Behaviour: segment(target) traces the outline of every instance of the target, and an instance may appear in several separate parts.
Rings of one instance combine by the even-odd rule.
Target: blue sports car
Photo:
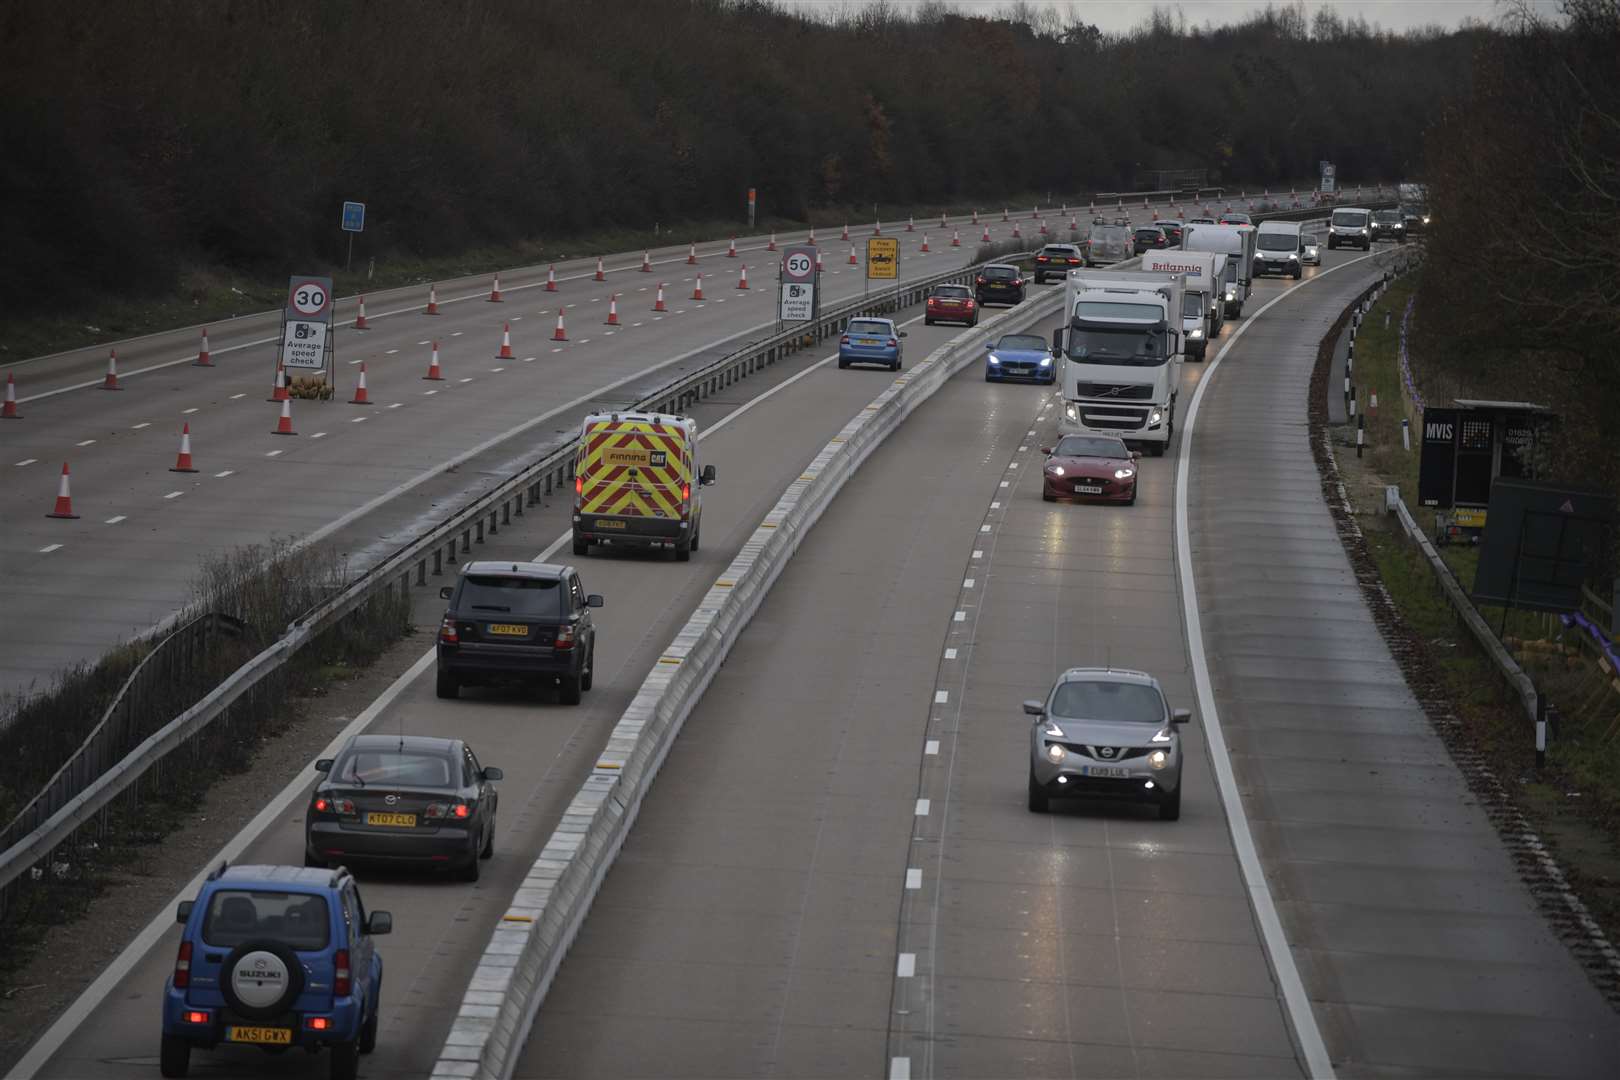
[[[1053,384],[1056,378],[1055,362],[1049,345],[1040,335],[1020,334],[1008,334],[985,346],[988,351],[985,373],[986,382],[1013,380]]]

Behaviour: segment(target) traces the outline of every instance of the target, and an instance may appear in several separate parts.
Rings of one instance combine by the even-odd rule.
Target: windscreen
[[[1014,280],[1019,275],[1014,267],[996,266],[985,267],[983,275],[988,280]]]
[[[1064,436],[1054,449],[1054,455],[1070,457],[1095,457],[1121,459],[1128,459],[1129,453],[1124,443],[1117,438],[1094,436]]]
[[[888,323],[876,320],[862,320],[858,319],[851,321],[846,332],[851,335],[890,336],[893,332],[891,327]]]
[[[470,614],[483,612],[545,618],[561,615],[563,591],[558,580],[485,576],[469,576],[464,579],[455,604],[457,611]]]
[[[966,286],[940,286],[935,288],[934,296],[950,299],[959,299],[969,297],[970,293]]]
[[[1155,687],[1138,683],[1131,683],[1087,680],[1066,682],[1060,685],[1054,693],[1049,712],[1053,719],[1097,720],[1162,725],[1167,719],[1163,698]]]
[[[1398,223],[1403,220],[1401,212],[1397,211],[1379,211],[1374,216],[1375,220],[1385,223]]]
[[[996,344],[997,350],[1012,351],[1045,351],[1047,347],[1046,339],[1038,335],[1016,335],[1004,335]]]
[[[201,934],[206,945],[228,949],[256,939],[275,939],[298,951],[319,951],[327,946],[329,934],[329,914],[325,898],[318,895],[271,890],[222,890],[211,895]]]
[[[330,775],[336,783],[362,786],[447,788],[452,786],[452,761],[442,754],[417,751],[356,748],[343,756],[334,766]]]
[[[1160,325],[1116,326],[1085,325],[1077,320],[1072,326],[1066,341],[1067,356],[1075,362],[1129,366],[1158,366],[1168,362],[1167,335]],[[1098,304],[1097,307],[1128,308],[1141,309],[1141,305]],[[1094,318],[1108,317],[1084,312]],[[1082,311],[1092,304],[1080,304]]]
[[[1297,251],[1299,244],[1299,240],[1297,234],[1271,232],[1271,233],[1262,232],[1258,236],[1258,246],[1260,250],[1275,251]]]
[[[1189,292],[1183,295],[1183,318],[1201,318],[1203,314],[1204,297],[1202,293]]]
[[[1365,212],[1359,211],[1336,211],[1331,217],[1331,224],[1343,228],[1358,228],[1364,226],[1367,222],[1367,216]]]

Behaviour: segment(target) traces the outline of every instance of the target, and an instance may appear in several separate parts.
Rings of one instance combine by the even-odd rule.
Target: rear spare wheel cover
[[[242,1004],[254,1009],[269,1009],[281,1004],[289,994],[291,987],[290,972],[284,960],[272,952],[260,949],[245,952],[234,963],[229,975],[232,990]]]

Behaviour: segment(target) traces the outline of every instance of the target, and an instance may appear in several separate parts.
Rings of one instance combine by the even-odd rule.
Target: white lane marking
[[[199,407],[193,407],[182,410],[182,414],[185,415],[193,414],[199,411]]]
[[[473,377],[463,377],[459,379],[458,378],[458,382],[464,384],[469,382],[474,381]]]
[[[936,690],[934,697],[934,703],[939,704],[944,704],[948,703],[950,693],[946,690]]]
[[[38,553],[50,553],[60,549],[65,545],[58,543],[54,544],[48,545],[38,550]]]
[[[324,438],[328,433],[323,431],[321,432],[316,432],[309,437],[312,439],[317,439]]]
[[[925,743],[924,753],[931,756],[938,755],[940,745],[939,740],[926,740]]]
[[[580,339],[576,344],[582,345],[590,343],[590,339]]]
[[[908,868],[906,872],[905,888],[909,890],[920,889],[922,884],[922,870],[919,868]]]
[[[971,589],[975,587],[976,579],[972,578],[965,578],[963,584],[963,589]]]
[[[999,486],[1002,488],[1007,488],[1011,482],[1004,480],[999,482]]]
[[[990,509],[995,510],[1001,508],[1001,503],[998,501],[992,501],[990,504]]]
[[[957,659],[958,651],[956,648],[946,648],[944,651],[944,659],[949,660],[953,660]]]
[[[278,449],[267,452],[264,456],[269,457],[273,457],[281,455],[284,451]]]
[[[971,555],[971,559],[979,559],[983,557],[983,551],[979,549],[974,549]]]
[[[509,321],[521,321],[524,317],[521,315],[513,315]]]
[[[214,474],[214,478],[224,478],[234,474],[235,470],[225,470],[218,473]]]
[[[170,500],[183,496],[184,491],[177,490],[166,494],[163,499]]]
[[[527,363],[533,362],[537,358],[534,356],[527,356],[522,359],[522,362]]]
[[[32,464],[37,463],[38,459],[32,458],[26,458],[14,463],[14,467],[23,467]]]
[[[642,322],[635,322],[631,324],[633,328],[636,327],[640,327],[644,325]]]
[[[107,519],[103,522],[110,525],[119,523],[127,519],[127,515],[116,515]]]
[[[392,349],[385,350],[385,355],[393,355],[397,354],[400,350],[396,348]]]
[[[230,400],[237,400],[242,398],[246,396],[246,392],[242,392],[230,396]]]
[[[1317,1080],[1331,1080],[1335,1073],[1266,878],[1237,784],[1215,701],[1190,554],[1190,530],[1188,502],[1191,448],[1202,398],[1227,353],[1269,308],[1322,278],[1371,257],[1367,254],[1316,274],[1266,303],[1240,325],[1204,370],[1189,406],[1176,464],[1174,536],[1187,639],[1207,748],[1243,877],[1286,1008],[1305,1061],[1307,1075]]]
[[[507,369],[503,367],[496,367],[491,369],[490,368],[491,373],[498,373],[502,372]]]
[[[966,612],[962,610],[957,610],[953,616],[953,621],[958,622],[964,622],[966,618]]]
[[[131,426],[131,430],[140,430],[145,428],[151,426],[151,422],[142,422]]]
[[[348,361],[351,366],[362,363],[364,359],[356,359]]]
[[[982,533],[987,533],[992,530],[992,526],[989,524],[985,524],[981,526],[980,531]]]
[[[351,418],[350,423],[357,423],[364,422],[370,418],[366,416],[357,417]]]
[[[896,976],[900,978],[909,978],[915,976],[916,964],[916,958],[914,953],[899,953],[897,961]]]
[[[419,346],[426,346],[431,344],[431,339],[415,342]]]
[[[556,347],[551,350],[553,354],[562,352],[564,350],[560,347]]]
[[[431,389],[424,392],[424,396],[432,396],[438,393],[438,389]]]
[[[76,444],[79,447],[85,447],[94,444],[97,440],[93,438],[81,441]]]
[[[396,402],[388,405],[387,408],[390,409],[396,409],[404,406],[404,402]]]
[[[1019,464],[1015,462],[1011,462],[1008,467],[1010,469],[1017,469],[1019,466]]]
[[[1019,452],[1027,452],[1028,448],[1027,446],[1021,446],[1018,448]]]
[[[454,337],[458,336],[462,336],[466,331],[454,331],[448,336]]]
[[[888,1080],[911,1080],[911,1073],[910,1058],[906,1056],[892,1058],[889,1069]]]
[[[930,811],[930,800],[926,798],[920,798],[916,800],[915,811],[915,816],[928,816]]]

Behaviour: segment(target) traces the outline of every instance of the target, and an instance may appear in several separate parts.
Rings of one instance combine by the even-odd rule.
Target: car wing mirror
[[[387,911],[373,911],[368,917],[366,927],[367,933],[374,936],[390,934],[393,928],[393,922],[391,913]]]
[[[182,925],[187,923],[194,908],[194,901],[186,900],[179,903],[177,907],[177,922]]]
[[[334,759],[328,758],[323,758],[316,761],[314,767],[317,772],[322,773],[329,773],[334,765]]]
[[[1142,455],[1141,451],[1129,451],[1131,460],[1139,460]]]
[[[907,331],[899,331],[897,336],[903,338],[907,336]]]
[[[481,774],[481,778],[486,781],[499,781],[504,779],[504,773],[500,768],[491,766],[483,769]]]
[[[1053,447],[1041,447],[1039,452],[1043,455],[1050,456],[1053,452]]]
[[[1173,709],[1171,720],[1173,724],[1181,725],[1189,723],[1191,718],[1191,711],[1188,709]]]
[[[445,599],[450,599],[454,590],[454,586],[443,586],[439,592],[440,598]]]
[[[1042,702],[1037,700],[1027,700],[1023,702],[1023,712],[1032,716],[1040,716],[1044,715],[1044,707]]]
[[[700,475],[700,485],[708,485],[714,483],[717,475],[715,465],[705,465]]]
[[[603,607],[605,602],[604,598],[601,594],[589,594],[586,599],[586,603],[587,607],[598,608]]]
[[[993,351],[995,347],[995,342],[988,341],[984,344],[984,348],[988,351]]]

